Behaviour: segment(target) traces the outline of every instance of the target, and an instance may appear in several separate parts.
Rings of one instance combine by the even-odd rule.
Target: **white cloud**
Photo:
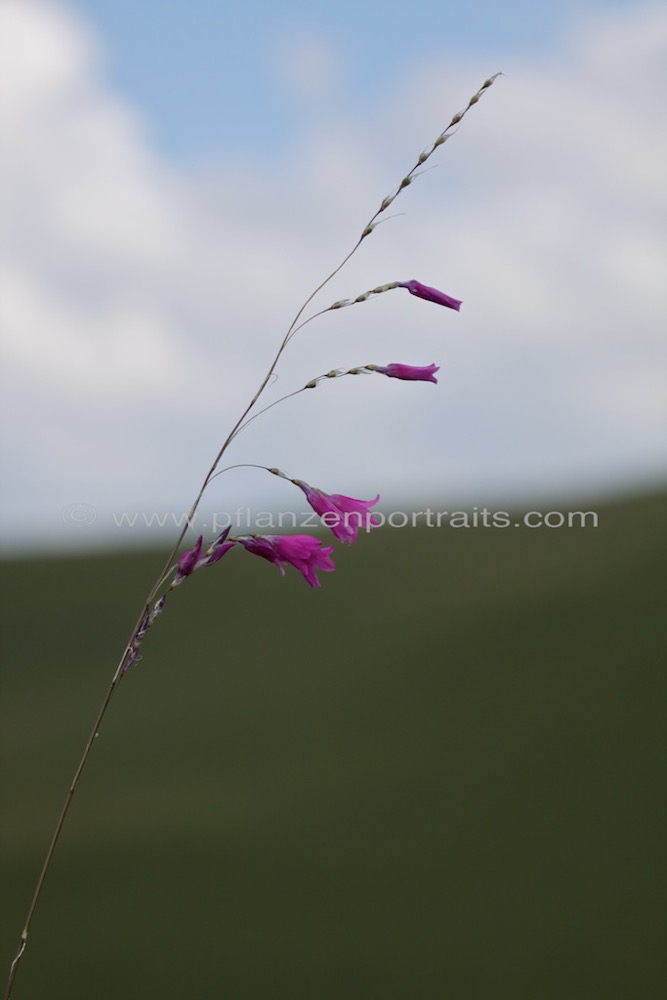
[[[443,364],[440,387],[404,385],[374,376],[328,384],[280,407],[240,438],[229,461],[265,461],[327,488],[359,495],[488,497],[559,488],[573,492],[659,474],[664,453],[664,368],[661,364],[664,319],[664,152],[658,99],[667,44],[667,13],[651,5],[622,12],[603,11],[573,26],[569,47],[538,63],[515,61],[437,157],[438,169],[418,181],[394,206],[405,215],[379,228],[321,304],[385,281],[416,276],[466,300],[459,317],[398,291],[323,319],[294,341],[280,367],[279,389],[286,392],[333,366],[394,361]],[[495,67],[471,64],[419,70],[400,82],[370,125],[350,109],[306,133],[297,149],[273,163],[174,168],[153,151],[137,114],[102,83],[99,46],[67,8],[40,0],[5,0],[0,9],[4,100],[1,117],[5,210],[0,303],[5,359],[7,526],[20,537],[62,534],[59,511],[66,503],[89,502],[105,513],[135,502],[159,510],[186,506],[211,455],[257,382],[296,306],[351,244],[373,208],[465,96]],[[284,485],[256,476],[218,484],[212,506],[249,502],[236,488],[255,491],[255,504],[292,501]],[[335,86],[335,58],[299,63],[306,84],[317,66],[324,90]]]

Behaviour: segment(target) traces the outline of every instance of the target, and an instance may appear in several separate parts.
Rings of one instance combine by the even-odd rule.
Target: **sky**
[[[148,532],[116,524],[122,515],[186,511],[219,445],[256,389],[290,321],[307,296],[343,258],[382,199],[489,75],[503,73],[345,268],[315,302],[320,308],[388,281],[419,279],[464,301],[458,315],[398,290],[314,321],[293,339],[265,396],[268,403],[329,369],[394,362],[441,365],[438,386],[372,377],[338,379],[277,406],[241,434],[228,453],[228,462],[276,466],[327,491],[367,498],[380,493],[385,510],[435,503],[445,508],[631,492],[664,483],[666,443],[665,136],[662,121],[667,61],[667,8],[653,3],[477,3],[474,8],[419,0],[410,3],[224,3],[217,0],[0,0],[0,117],[2,220],[0,251],[0,327],[3,343],[2,536],[8,550],[133,544]],[[241,507],[303,509],[291,486],[255,469],[238,469],[218,478],[205,499],[204,516]]]

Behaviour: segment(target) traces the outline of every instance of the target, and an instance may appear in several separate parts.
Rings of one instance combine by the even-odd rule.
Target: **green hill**
[[[598,528],[380,530],[335,553],[338,569],[315,592],[291,569],[283,580],[269,564],[236,550],[180,588],[145,644],[145,656],[120,686],[77,794],[36,918],[13,996],[17,1000],[142,1000],[188,998],[323,1000],[488,1000],[612,1000],[663,996],[665,913],[665,675],[658,624],[664,597],[664,496],[602,506]],[[4,563],[4,654],[2,717],[4,776],[2,952],[8,966],[53,824],[95,714],[141,601],[164,557],[148,553]]]

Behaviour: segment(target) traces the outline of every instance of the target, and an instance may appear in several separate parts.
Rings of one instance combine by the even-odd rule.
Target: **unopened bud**
[[[475,104],[479,101],[479,94],[475,94],[470,100],[469,102],[469,106],[471,106]]]
[[[412,181],[412,178],[408,177],[404,177],[399,186],[401,190],[402,189],[410,185]]]
[[[460,113],[455,114],[452,119],[450,125],[456,124],[461,120],[463,116],[463,112],[458,112]]]
[[[317,387],[317,380],[313,379],[303,387],[306,389],[308,389]]]

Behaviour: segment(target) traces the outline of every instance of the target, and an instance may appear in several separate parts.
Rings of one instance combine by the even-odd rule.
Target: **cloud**
[[[658,7],[634,5],[630,10],[602,10],[572,25],[567,46],[538,61],[516,59],[437,157],[438,166],[407,190],[393,206],[405,214],[380,227],[324,296],[323,305],[388,280],[417,277],[465,300],[460,317],[396,291],[323,319],[296,337],[281,364],[272,398],[335,366],[401,361],[442,364],[440,387],[398,384],[375,377],[339,380],[277,408],[238,439],[229,460],[273,463],[324,488],[360,495],[490,497],[558,489],[573,492],[658,476],[664,462],[662,331],[667,312],[663,287],[665,197],[659,101],[667,39],[667,13]],[[4,0],[0,13],[5,98],[1,118],[4,185],[10,192],[0,266],[0,314],[4,343],[6,526],[18,538],[72,540],[58,514],[67,503],[88,502],[104,514],[139,503],[155,509],[185,508],[224,434],[249,398],[297,306],[351,245],[374,208],[467,95],[495,68],[469,57],[458,65],[420,67],[398,81],[384,108],[352,110],[310,124],[291,151],[278,150],[274,163],[231,161],[176,167],[159,156],[138,113],[104,84],[101,45],[67,7],[42,0]],[[248,502],[290,504],[285,485],[252,477],[220,480],[210,502],[216,507]],[[312,84],[313,49],[304,43],[298,86]],[[328,89],[336,72],[333,57],[320,83]]]

